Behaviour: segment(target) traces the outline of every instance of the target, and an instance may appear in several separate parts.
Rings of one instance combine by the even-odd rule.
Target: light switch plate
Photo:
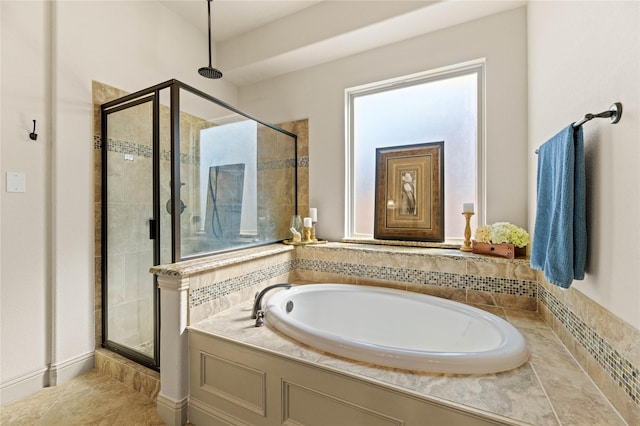
[[[26,192],[26,178],[25,173],[21,172],[6,172],[6,191],[10,193],[22,193]]]

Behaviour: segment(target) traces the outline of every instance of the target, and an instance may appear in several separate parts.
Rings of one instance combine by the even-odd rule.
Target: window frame
[[[477,137],[476,143],[477,155],[476,160],[477,174],[476,189],[475,212],[478,226],[485,224],[486,210],[486,178],[485,167],[486,163],[485,100],[485,58],[475,60],[385,80],[352,87],[345,89],[345,210],[344,237],[348,239],[373,239],[373,234],[358,234],[354,232],[355,226],[355,196],[355,180],[354,151],[355,147],[354,122],[354,100],[358,97],[394,90],[475,73],[477,77]],[[462,238],[453,238],[445,236],[445,242],[455,242],[462,241]]]

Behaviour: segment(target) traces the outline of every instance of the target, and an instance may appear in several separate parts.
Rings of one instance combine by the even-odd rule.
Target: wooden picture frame
[[[380,148],[376,148],[376,179],[374,239],[383,239],[444,242],[444,141],[419,144]]]

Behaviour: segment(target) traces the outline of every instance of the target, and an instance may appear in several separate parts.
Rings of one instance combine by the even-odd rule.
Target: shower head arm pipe
[[[209,66],[211,69],[212,65],[212,47],[211,34],[212,30],[211,15],[211,4],[212,0],[207,0],[208,12],[208,39],[209,53],[208,51],[209,57]]]

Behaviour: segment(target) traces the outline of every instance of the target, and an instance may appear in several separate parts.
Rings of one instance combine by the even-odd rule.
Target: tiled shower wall
[[[298,213],[304,217],[309,215],[309,126],[308,119],[276,124],[283,129],[297,135],[297,187],[298,191],[297,195]],[[281,224],[280,226],[284,225],[288,227],[288,224]]]

